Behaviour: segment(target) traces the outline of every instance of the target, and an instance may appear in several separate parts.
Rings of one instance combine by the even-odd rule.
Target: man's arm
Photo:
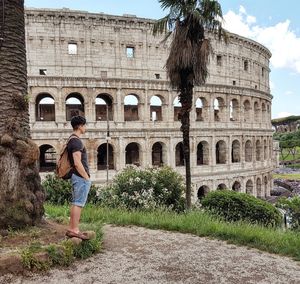
[[[73,152],[73,155],[74,165],[79,174],[85,179],[88,180],[90,179],[86,171],[85,170],[81,161],[81,156],[83,154],[79,151],[75,151],[77,152]]]

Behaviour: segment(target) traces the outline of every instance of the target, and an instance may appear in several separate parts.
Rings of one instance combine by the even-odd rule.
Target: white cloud
[[[224,28],[234,33],[251,38],[266,46],[272,53],[271,63],[274,68],[288,68],[300,74],[300,39],[290,27],[290,21],[286,20],[271,26],[263,27],[256,24],[256,19],[253,15],[248,15],[246,9],[242,6],[240,6],[238,14],[232,11],[228,11],[224,16]]]
[[[287,117],[293,115],[292,113],[286,112],[281,112],[277,114],[276,115],[274,118],[278,118]]]

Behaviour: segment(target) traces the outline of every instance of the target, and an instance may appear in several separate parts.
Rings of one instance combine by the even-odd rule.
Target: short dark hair
[[[77,130],[80,125],[85,125],[86,123],[86,119],[83,117],[79,115],[77,116],[72,117],[71,122],[71,124],[73,128],[73,130]]]

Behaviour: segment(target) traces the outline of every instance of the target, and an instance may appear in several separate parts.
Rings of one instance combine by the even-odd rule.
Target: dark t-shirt
[[[90,176],[89,171],[87,155],[86,149],[80,139],[76,137],[73,137],[68,143],[67,149],[70,162],[73,167],[72,172],[73,173],[83,178],[78,172],[74,166],[74,164],[73,153],[79,151],[81,152],[81,160],[82,164],[86,171],[89,176]]]

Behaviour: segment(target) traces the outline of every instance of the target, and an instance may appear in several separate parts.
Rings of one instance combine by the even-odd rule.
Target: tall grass
[[[97,227],[105,223],[115,224],[123,226],[126,225],[134,225],[141,226],[153,229],[162,229],[172,231],[176,231],[184,233],[190,233],[202,237],[206,236],[228,241],[230,243],[238,245],[242,245],[255,248],[269,252],[292,257],[300,262],[300,233],[293,232],[280,229],[268,228],[256,225],[251,225],[243,222],[233,223],[228,223],[214,217],[206,213],[198,211],[194,211],[178,214],[176,213],[156,210],[152,212],[147,212],[127,211],[119,209],[104,208],[93,206],[88,206],[83,210],[82,223],[92,224]],[[66,206],[61,206],[45,205],[47,214],[53,218],[59,218],[63,217],[67,218],[69,215],[69,208]]]

